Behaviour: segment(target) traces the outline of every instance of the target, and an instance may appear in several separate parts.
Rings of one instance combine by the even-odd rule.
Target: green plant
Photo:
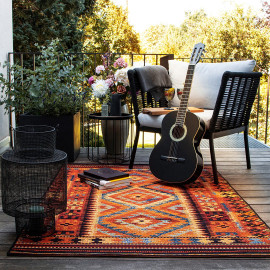
[[[5,109],[13,108],[18,114],[25,112],[36,115],[52,115],[73,114],[80,110],[82,104],[82,100],[87,93],[84,84],[86,80],[82,71],[82,64],[77,62],[71,55],[59,50],[60,42],[56,39],[51,42],[48,46],[37,46],[41,53],[37,58],[36,62],[36,66],[34,70],[17,65],[13,65],[5,64],[9,70],[13,79],[11,81],[0,74],[0,80],[2,93],[0,101],[1,105],[5,104]]]
[[[88,16],[91,16],[95,0],[16,0],[12,0],[13,22],[14,52],[28,52],[36,50],[35,43],[39,43],[41,45],[47,45],[48,40],[52,40],[57,38],[61,39],[61,46],[66,50],[74,52],[80,52],[82,48],[82,38],[84,34],[84,29],[88,22]]]

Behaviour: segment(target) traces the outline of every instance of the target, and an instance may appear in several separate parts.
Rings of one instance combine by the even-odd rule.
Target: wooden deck
[[[0,216],[0,269],[80,269],[84,268],[89,269],[153,269],[199,269],[238,269],[270,269],[270,259],[199,259],[168,259],[164,258],[160,259],[120,258],[56,258],[52,257],[48,258],[44,257],[7,257],[6,254],[15,239],[15,229],[14,218],[5,215],[1,209]],[[270,226],[270,148],[250,148],[252,169],[246,170],[245,153],[243,148],[217,148],[216,153],[218,170],[222,175],[267,224]],[[140,164],[147,164],[150,151],[150,149],[140,149],[137,153],[135,163]],[[86,149],[82,149],[81,154],[75,163],[89,163]],[[202,151],[204,158],[204,163],[210,165],[210,158],[209,149],[205,148]]]

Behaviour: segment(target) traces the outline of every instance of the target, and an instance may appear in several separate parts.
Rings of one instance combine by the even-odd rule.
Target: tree
[[[109,0],[97,0],[95,5],[93,14],[90,16],[88,16],[88,25],[87,25],[84,37],[84,50],[91,52],[105,52],[109,50],[112,52],[127,53],[140,51],[139,39],[138,35],[134,30],[132,26],[128,22],[127,11],[122,8],[115,5]]]
[[[202,35],[201,31],[202,22],[207,18],[205,13],[202,9],[193,13],[187,11],[185,20],[179,27],[172,25],[161,25],[151,26],[143,33],[141,37],[141,41],[142,47],[145,52],[173,54],[177,57],[190,57],[190,53],[195,43],[200,42]]]
[[[211,27],[211,33],[208,32],[208,38],[210,42],[207,47],[207,56],[212,57],[242,59],[255,59],[258,66],[262,69],[267,69],[270,61],[270,37],[269,28],[261,25],[258,20],[257,16],[250,10],[244,11],[244,9],[240,7],[236,7],[233,11],[229,13],[227,12],[218,20],[216,24]]]
[[[269,5],[268,1],[264,1],[266,2],[263,2],[263,6],[262,10],[264,14],[263,18],[260,18],[260,22],[264,25],[269,27],[270,25],[270,3]]]
[[[84,14],[90,14],[95,0],[13,0],[14,50],[22,52],[29,52],[35,50],[35,43],[42,45],[47,45],[52,39],[60,38],[63,49],[73,51],[80,51],[82,47],[81,39],[83,34]],[[80,29],[78,29],[78,24],[82,25]]]
[[[163,25],[152,25],[141,34],[141,43],[142,51],[148,53],[159,53],[161,49],[162,51],[164,48],[162,41],[163,39],[162,37],[165,35],[167,26]]]
[[[146,30],[142,38],[142,43],[145,52],[154,51],[160,53],[173,53],[178,57],[189,57],[195,43],[201,42],[205,44],[207,52],[204,57],[213,58],[222,58],[224,59],[233,58],[237,60],[242,59],[255,59],[259,68],[267,70],[270,62],[270,35],[269,26],[265,23],[261,23],[257,15],[250,10],[245,11],[242,7],[236,6],[234,10],[230,12],[225,12],[220,18],[207,17],[204,11],[200,10],[193,13],[186,13],[186,18],[180,27],[164,26],[153,26]]]

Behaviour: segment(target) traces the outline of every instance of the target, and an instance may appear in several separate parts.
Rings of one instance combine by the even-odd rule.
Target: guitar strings
[[[185,81],[184,89],[183,92],[184,92],[181,99],[177,115],[176,120],[177,121],[178,116],[181,106],[182,101],[184,101],[186,102],[182,105],[185,105],[184,108],[187,108],[188,101],[190,93],[191,84],[193,76],[194,74],[195,65],[189,65]],[[169,150],[169,156],[178,157],[176,156],[179,151],[179,143],[171,139],[171,142]],[[180,136],[180,128],[176,128],[176,130],[174,126],[174,132],[172,132],[172,135],[177,138],[181,137]],[[182,125],[182,129],[184,126],[186,116],[186,112],[185,115],[184,119],[181,119]],[[186,93],[186,88],[190,88],[189,89],[188,93]],[[189,87],[185,87],[187,85],[185,84],[190,84]],[[190,80],[191,82],[189,82],[187,81]],[[189,75],[191,78],[189,79]]]

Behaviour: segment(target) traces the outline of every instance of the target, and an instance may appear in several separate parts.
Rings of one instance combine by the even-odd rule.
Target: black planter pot
[[[56,137],[56,148],[63,151],[67,153],[69,163],[70,162],[74,162],[78,156],[80,152],[80,111],[74,115],[49,116],[45,116],[25,114],[19,116],[18,123],[19,126],[30,125],[47,125],[55,127],[57,132]]]

